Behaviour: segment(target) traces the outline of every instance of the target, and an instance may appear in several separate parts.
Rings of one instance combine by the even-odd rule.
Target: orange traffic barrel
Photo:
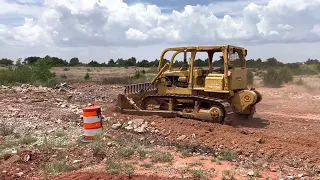
[[[92,104],[88,106],[90,107],[83,108],[83,118],[84,122],[83,124],[84,132],[83,141],[87,142],[91,140],[97,135],[101,133],[102,133],[102,121],[101,108],[100,106],[96,106]]]

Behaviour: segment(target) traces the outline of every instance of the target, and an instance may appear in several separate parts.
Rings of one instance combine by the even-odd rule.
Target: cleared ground
[[[122,86],[104,85],[87,82],[69,84],[56,89],[25,86],[27,85],[0,89],[0,151],[1,155],[0,170],[0,179],[130,179],[233,179],[294,179],[319,179],[320,167],[320,109],[320,103],[319,76],[303,77],[304,83],[300,85],[292,83],[279,88],[269,88],[261,87],[259,78],[255,80],[255,86],[263,95],[263,99],[257,107],[257,113],[251,121],[235,121],[233,126],[214,124],[179,118],[162,118],[155,116],[147,117],[123,115],[115,113],[113,109],[117,94],[122,92]],[[83,132],[81,114],[81,108],[85,107],[89,102],[102,106],[104,118],[103,124],[104,134],[92,143],[86,144],[79,140]],[[129,127],[129,123],[138,125],[145,124],[146,128],[141,132]],[[79,74],[68,70],[72,74]],[[119,128],[114,126],[120,124]]]

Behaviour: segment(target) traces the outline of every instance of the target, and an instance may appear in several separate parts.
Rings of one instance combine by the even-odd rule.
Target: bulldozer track
[[[164,98],[181,99],[194,100],[198,100],[208,102],[219,106],[223,109],[224,113],[224,117],[222,121],[219,123],[226,123],[226,124],[231,122],[233,118],[234,112],[229,102],[223,99],[210,97],[200,96],[196,95],[182,94],[157,94],[155,95],[149,95],[143,98],[142,101],[141,105],[143,105],[144,104],[146,100],[153,98]]]

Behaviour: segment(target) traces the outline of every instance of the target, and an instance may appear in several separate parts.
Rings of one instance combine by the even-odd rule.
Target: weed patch
[[[156,163],[161,162],[159,163],[171,162],[173,161],[173,157],[171,153],[167,152],[157,152],[152,155],[151,159],[153,163]]]
[[[37,138],[30,136],[26,136],[24,137],[19,140],[20,145],[21,144],[28,145],[33,143],[37,141]]]
[[[49,162],[51,163],[47,163],[41,166],[42,170],[49,173],[53,173],[57,174],[55,173],[67,172],[72,171],[77,169],[77,167],[72,165],[67,162]]]
[[[107,162],[107,164],[108,172],[112,174],[126,174],[130,176],[134,173],[135,169],[135,167],[133,165],[119,162]]]
[[[153,167],[153,164],[149,163],[150,164],[145,164],[139,165],[142,167],[149,169]]]
[[[135,150],[134,149],[130,147],[127,147],[119,150],[119,155],[124,158],[129,158],[134,154]]]
[[[230,170],[224,170],[222,173],[222,180],[235,180],[234,174],[235,173]]]
[[[195,178],[203,180],[207,180],[206,174],[207,173],[203,170],[189,169],[190,174]]]
[[[232,161],[236,159],[238,155],[237,152],[233,151],[235,150],[229,149],[223,149],[219,154],[218,158],[219,160],[223,160]]]
[[[14,134],[14,127],[12,125],[4,124],[6,123],[1,123],[0,126],[0,136],[8,136]]]

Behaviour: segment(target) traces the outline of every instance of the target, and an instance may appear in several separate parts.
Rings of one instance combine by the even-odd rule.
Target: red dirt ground
[[[149,122],[155,122],[153,126],[161,131],[157,135],[159,139],[167,138],[172,141],[176,141],[179,136],[184,135],[188,136],[182,142],[203,145],[215,148],[227,147],[238,150],[240,155],[253,158],[258,157],[277,164],[285,163],[289,163],[293,166],[308,166],[315,163],[320,168],[320,155],[319,151],[320,147],[320,107],[319,92],[304,93],[303,91],[293,92],[295,86],[291,85],[279,89],[257,88],[263,95],[263,99],[257,106],[257,114],[252,120],[246,121],[237,121],[231,126],[201,122],[194,120],[178,118],[163,118],[156,116],[129,116],[129,119],[142,118]],[[141,175],[137,175],[130,177],[123,175],[113,175],[101,173],[77,172],[71,172],[55,178],[55,180],[84,179],[167,179],[171,178],[159,177],[154,177]],[[0,173],[0,179],[19,179],[18,172],[23,171],[29,178],[34,180],[32,170],[40,167],[36,161],[31,158],[27,163],[10,166],[4,164],[0,165],[0,169],[6,169],[10,174]],[[113,104],[101,104],[106,110],[104,116],[110,116],[113,114]],[[116,119],[127,119],[128,115],[118,115]],[[118,92],[116,90],[111,92],[115,99]],[[109,86],[101,86],[101,88],[109,89]],[[45,161],[41,155],[37,159]],[[257,142],[263,138],[263,142]],[[38,153],[33,153],[36,157]]]
[[[260,157],[264,157],[270,160],[284,160],[287,158],[303,159],[305,163],[320,163],[320,155],[319,151],[320,147],[320,100],[313,98],[320,93],[309,94],[307,95],[300,93],[294,94],[289,92],[293,87],[288,86],[284,88],[278,89],[261,88],[257,89],[263,94],[263,100],[257,106],[257,113],[253,119],[245,122],[238,120],[231,126],[201,122],[194,120],[178,118],[163,118],[156,116],[142,117],[149,122],[155,122],[155,127],[163,133],[159,136],[165,136],[172,140],[176,140],[176,138],[182,135],[186,135],[189,137],[183,140],[186,142],[200,144],[213,147],[218,147],[222,146],[229,147],[239,150],[241,154],[247,156],[254,155]],[[289,97],[279,94],[279,90],[282,94],[288,93]],[[131,118],[141,118],[141,116],[131,116]],[[264,143],[256,142],[262,138]],[[120,115],[119,118],[123,118],[127,115]],[[105,114],[111,114],[109,110]],[[192,133],[196,136],[191,137]]]
[[[52,180],[94,180],[130,180],[128,179],[137,180],[177,180],[180,178],[166,178],[162,177],[150,176],[134,175],[130,177],[129,176],[121,175],[114,175],[103,173],[99,173],[81,172],[71,172],[73,173],[66,174],[53,179]]]

